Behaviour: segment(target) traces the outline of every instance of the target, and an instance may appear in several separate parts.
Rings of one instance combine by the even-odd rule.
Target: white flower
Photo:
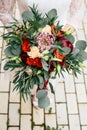
[[[31,51],[29,52],[27,52],[27,53],[29,57],[35,59],[33,58],[40,57],[40,53],[38,48],[36,46],[32,46],[34,47],[31,47]]]
[[[46,34],[48,33],[51,34],[51,27],[48,25],[47,25],[40,31]]]

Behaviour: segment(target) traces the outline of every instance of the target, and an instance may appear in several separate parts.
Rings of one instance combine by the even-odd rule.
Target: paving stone
[[[67,126],[58,126],[58,129],[61,130],[59,129],[64,130],[69,130],[69,127]]]
[[[8,130],[19,130],[19,127],[8,127]]]
[[[44,130],[44,127],[40,126],[34,126],[33,130]]]
[[[77,74],[77,76],[78,78],[75,77],[75,82],[78,83],[84,83],[84,80],[82,72],[81,74]]]
[[[2,46],[2,38],[0,36],[0,49]],[[0,33],[0,35],[1,35],[1,34]]]
[[[0,64],[1,62],[1,54],[2,48],[0,48]]]
[[[69,94],[65,95],[67,96],[67,101],[68,109],[68,113],[71,114],[78,113],[77,107],[76,96],[75,94]]]
[[[19,104],[11,104],[10,102],[9,107],[9,125],[15,125],[13,126],[18,125],[19,125]]]
[[[9,90],[9,80],[3,79],[0,78],[0,92],[8,92]]]
[[[87,104],[79,104],[80,117],[81,126],[82,125],[87,125]]]
[[[1,63],[1,72],[5,72],[5,70],[3,69],[6,62],[5,61],[4,59]]]
[[[82,130],[87,130],[87,126],[82,126]]]
[[[84,30],[82,29],[78,29],[77,32],[78,39],[85,40],[87,39],[85,39]]]
[[[85,79],[86,90],[87,92],[87,75],[84,75]]]
[[[80,127],[79,119],[79,115],[69,115],[69,120],[70,130],[81,130]]]
[[[76,88],[78,100],[78,103],[87,103],[87,98],[85,86],[84,84],[76,84]]]
[[[84,66],[86,67],[83,68],[84,74],[87,74],[87,59],[85,62],[84,60]]]
[[[39,125],[44,123],[44,110],[42,109],[36,110],[34,107],[33,112],[33,120],[37,126],[37,123]]]
[[[10,102],[20,102],[20,96],[19,92],[15,91],[13,91],[14,85],[15,84],[11,83],[10,90]]]
[[[7,130],[7,115],[0,115],[0,130]]]
[[[25,102],[24,101],[22,98],[21,105],[21,114],[31,114],[31,100],[30,99]]]
[[[56,102],[65,102],[65,94],[64,87],[64,83],[59,83],[57,87],[55,89],[55,93],[56,97],[55,95],[56,99]]]
[[[87,23],[84,23],[85,34],[87,35]]]
[[[20,130],[31,130],[31,116],[29,115],[21,115],[21,123]]]
[[[64,103],[60,103],[62,104],[57,104],[56,107],[57,111],[57,115],[58,125],[64,124],[68,124],[67,117],[67,113],[66,104]]]
[[[75,91],[75,87],[74,82],[73,75],[68,75],[70,74],[66,75],[65,76],[65,87],[66,93],[70,93],[68,92],[74,93]]]
[[[45,117],[45,122],[46,126],[48,126],[56,128],[56,115],[54,114],[46,114]]]
[[[8,93],[0,93],[0,113],[7,113],[8,107]]]

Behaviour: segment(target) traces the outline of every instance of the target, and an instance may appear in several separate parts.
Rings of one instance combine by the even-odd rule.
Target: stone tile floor
[[[58,81],[54,80],[53,82],[55,91],[56,92],[55,95],[51,95],[52,101],[51,105],[47,109],[43,110],[44,109],[37,110],[32,106],[30,100],[25,103],[24,102],[20,97],[21,96],[17,93],[12,91],[13,88],[12,77],[13,74],[11,74],[8,72],[4,72],[3,68],[4,64],[4,61],[0,61],[1,65],[0,66],[0,130],[45,130],[44,125],[54,127],[56,128],[57,124],[59,129],[62,128],[62,130],[87,130],[87,61],[84,63],[86,67],[83,69],[81,75],[78,75],[78,78],[76,78],[72,75],[69,75],[65,74],[65,78],[63,79],[62,77],[57,80]],[[84,19],[82,26],[82,27],[79,28],[76,35],[76,38],[80,39],[87,40],[87,21]],[[0,59],[3,59],[4,54],[3,52],[5,45],[5,43],[1,37],[0,38]],[[16,9],[15,17],[19,17],[18,14],[18,10]],[[1,34],[5,31],[2,29],[0,29],[0,34]],[[85,2],[86,8],[87,6],[87,0]],[[0,25],[2,25],[1,22]],[[51,110],[51,114],[50,112]]]

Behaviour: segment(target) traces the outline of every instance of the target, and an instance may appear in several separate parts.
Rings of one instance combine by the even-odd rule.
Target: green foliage
[[[76,42],[75,41],[75,39],[73,35],[71,34],[67,35],[65,35],[65,39],[66,38],[72,43]]]
[[[38,104],[40,108],[45,108],[49,106],[50,102],[49,97],[48,99],[47,92],[48,94],[47,90],[40,90],[36,93],[36,97],[38,98]]]
[[[52,25],[57,18],[57,13],[56,9],[53,9],[51,10],[46,14],[48,23],[50,25]]]
[[[50,104],[50,100],[46,95],[46,97],[38,99],[38,106],[41,108],[45,108],[49,106]]]
[[[46,61],[42,59],[42,65],[44,70],[47,71],[49,70],[49,66]]]
[[[87,42],[83,40],[78,40],[76,43],[76,48],[78,48],[80,50],[85,50],[87,46]]]
[[[36,93],[38,94],[36,95],[38,99],[45,98],[46,97],[48,92],[46,91],[48,90],[40,90]]]
[[[51,88],[51,93],[55,94],[55,92],[53,88],[53,86],[51,82],[49,82],[50,90]]]

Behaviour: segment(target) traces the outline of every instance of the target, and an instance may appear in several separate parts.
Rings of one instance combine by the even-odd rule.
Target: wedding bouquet
[[[16,69],[16,73],[14,77],[13,84],[14,82],[14,90],[19,91],[19,92],[23,98],[25,100],[32,96],[31,90],[36,86],[37,88],[36,92],[36,96],[38,99],[38,103],[39,107],[43,108],[47,107],[50,103],[50,101],[48,97],[48,84],[50,88],[52,93],[54,93],[53,84],[49,81],[51,78],[55,78],[58,73],[58,76],[63,75],[63,71],[72,72],[76,77],[78,72],[79,74],[81,70],[80,68],[84,66],[83,61],[87,59],[87,54],[85,50],[87,46],[86,41],[80,40],[79,40],[75,42],[75,38],[72,34],[72,30],[69,30],[65,32],[62,30],[63,26],[59,24],[59,19],[57,22],[57,12],[54,8],[44,15],[42,15],[38,10],[36,6],[30,7],[30,11],[25,11],[22,16],[23,17],[23,21],[22,23],[16,20],[8,26],[4,26],[10,30],[8,33],[4,34],[3,33],[3,37],[6,41],[6,46],[5,53],[7,61],[6,62],[4,68],[6,70],[10,69],[12,72],[15,68]]]

